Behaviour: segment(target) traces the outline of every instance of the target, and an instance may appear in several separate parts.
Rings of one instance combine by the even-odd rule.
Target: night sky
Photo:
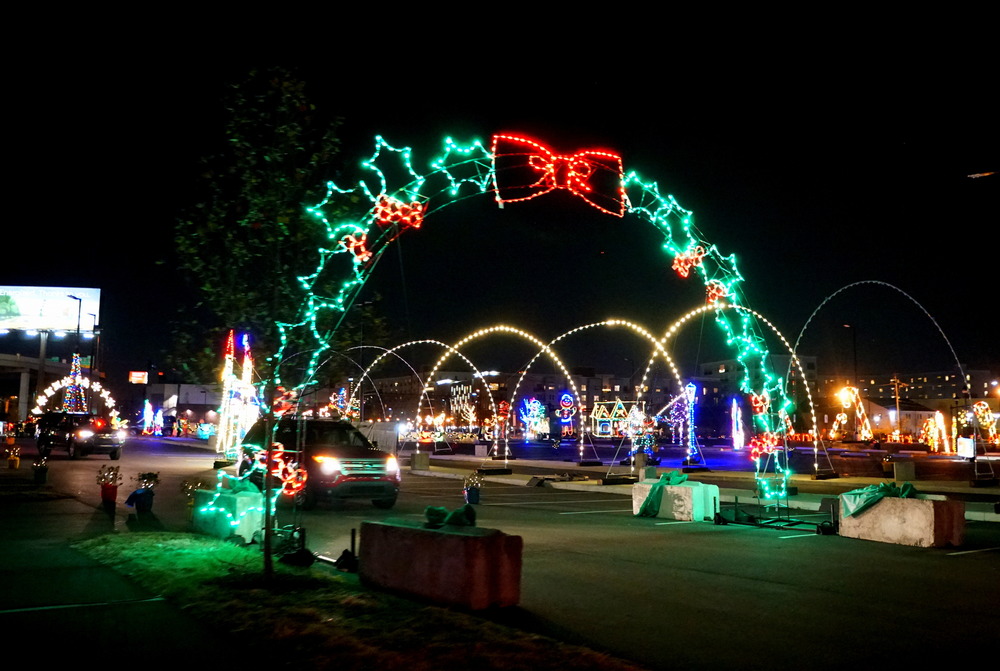
[[[595,146],[620,152],[626,165],[692,210],[703,237],[739,259],[748,305],[770,318],[792,342],[822,300],[849,284],[866,280],[892,284],[911,296],[932,315],[965,365],[1000,370],[996,260],[1000,242],[1000,175],[970,176],[1000,170],[1000,136],[995,112],[979,75],[986,67],[931,81],[917,65],[888,78],[882,69],[857,66],[846,70],[833,61],[806,76],[774,71],[618,72],[613,76],[536,71],[523,79],[495,72],[475,79],[357,77],[362,68],[306,66],[299,70],[317,102],[342,116],[343,161],[356,163],[370,154],[376,132],[395,146],[414,146],[417,165],[431,159],[445,136],[486,141],[496,131],[521,131],[564,153]],[[140,78],[124,60],[102,61],[100,69],[61,68],[21,74],[17,80],[30,94],[11,131],[28,141],[14,153],[18,174],[12,194],[27,194],[21,214],[6,222],[0,284],[102,287],[106,364],[124,370],[158,362],[176,302],[186,300],[179,280],[156,260],[171,257],[173,220],[189,201],[199,158],[220,138],[222,85],[247,65],[168,64],[150,58]],[[501,323],[522,327],[546,341],[575,326],[612,317],[633,319],[656,333],[701,301],[702,289],[675,276],[656,229],[635,218],[615,219],[559,194],[497,211],[486,195],[446,209],[387,253],[361,299],[377,291],[393,327],[406,337],[453,340],[476,328]],[[955,358],[922,309],[892,288],[867,284],[839,295],[815,316],[799,353],[819,355],[822,369],[848,373],[853,344],[846,322],[856,326],[858,370],[881,373],[950,368]],[[628,374],[631,359],[648,357],[648,348],[619,333],[592,333],[572,348],[569,363]],[[689,363],[726,357],[713,324],[692,328],[679,345]],[[508,339],[470,355],[481,369],[519,365],[534,353]]]

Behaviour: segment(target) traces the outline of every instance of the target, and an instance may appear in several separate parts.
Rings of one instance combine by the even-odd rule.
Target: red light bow
[[[582,198],[590,205],[606,213],[623,218],[626,209],[621,156],[604,151],[594,150],[581,151],[570,155],[557,155],[539,143],[525,138],[507,135],[494,135],[492,148],[494,173],[497,189],[497,198],[500,203],[525,201],[557,189],[565,189]]]

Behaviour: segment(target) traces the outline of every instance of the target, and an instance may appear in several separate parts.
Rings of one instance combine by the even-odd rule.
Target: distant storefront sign
[[[148,371],[129,371],[129,382],[133,384],[148,384]]]

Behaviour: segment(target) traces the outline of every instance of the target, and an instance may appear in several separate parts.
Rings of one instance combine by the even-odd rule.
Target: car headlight
[[[395,474],[399,472],[399,467],[398,462],[395,456],[389,456],[386,461],[386,470],[388,474]]]
[[[77,432],[78,438],[83,439],[87,439],[91,438],[94,434],[93,430],[83,429]]]
[[[324,475],[330,475],[341,470],[341,466],[339,461],[337,458],[328,456],[313,456],[313,460],[319,464],[320,470]]]
[[[116,434],[118,439],[120,440],[124,440],[125,439],[127,435],[125,431],[123,430],[119,430]]]

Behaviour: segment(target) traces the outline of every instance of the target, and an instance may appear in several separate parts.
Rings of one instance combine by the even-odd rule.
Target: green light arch
[[[705,287],[707,304],[714,311],[716,323],[746,371],[754,367],[765,372],[761,388],[753,388],[748,374],[741,381],[741,391],[780,398],[782,407],[790,408],[782,380],[769,372],[763,333],[752,314],[727,312],[714,306],[744,304],[743,281],[734,255],[725,255],[696,229],[692,212],[680,206],[672,195],[661,193],[656,182],[644,180],[635,171],[624,172],[620,158],[607,152],[585,151],[566,156],[555,154],[533,140],[498,133],[488,149],[479,139],[464,144],[447,137],[439,154],[430,160],[426,171],[415,169],[411,147],[396,148],[377,135],[372,156],[361,162],[362,178],[352,187],[342,188],[329,181],[324,199],[306,209],[324,230],[328,244],[319,249],[315,272],[297,279],[305,297],[297,323],[278,322],[281,344],[274,358],[276,383],[282,384],[282,364],[287,346],[294,339],[307,343],[312,352],[302,378],[310,379],[333,335],[387,248],[404,232],[421,228],[428,217],[443,208],[475,196],[491,195],[500,207],[541,194],[503,198],[504,183],[515,171],[498,158],[516,157],[540,171],[542,187],[568,189],[610,216],[632,216],[653,226],[663,236],[662,249],[676,272],[683,278],[697,278]],[[589,180],[616,181],[612,198],[620,210],[594,199]],[[500,139],[521,141],[524,154],[501,154],[497,148]],[[334,278],[337,291],[332,295],[320,294],[321,279]],[[784,432],[780,422],[763,427],[768,432]],[[359,202],[367,205],[368,210],[357,214]]]

